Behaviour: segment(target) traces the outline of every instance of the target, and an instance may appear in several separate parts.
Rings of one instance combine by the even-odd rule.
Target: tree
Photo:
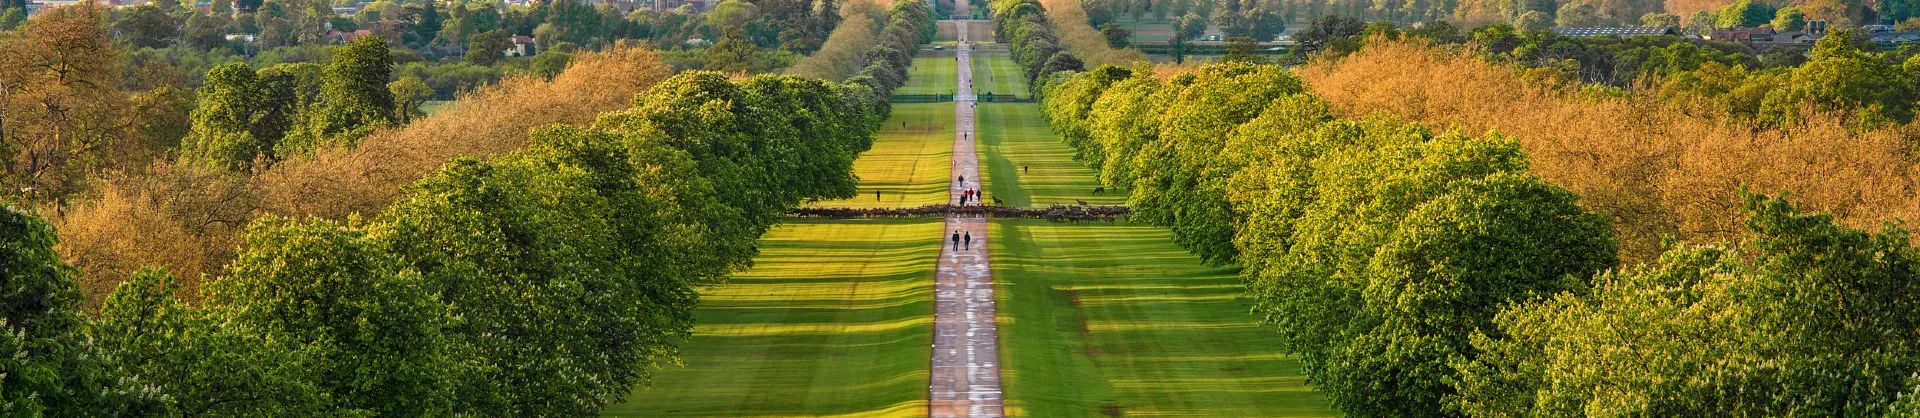
[[[1728,245],[1672,244],[1657,262],[1600,275],[1590,291],[1559,294],[1512,308],[1472,343],[1484,352],[1477,361],[1462,364],[1460,410],[1468,416],[1622,416],[1647,414],[1677,416],[1792,416],[1844,411],[1865,416],[1891,416],[1890,408],[1904,395],[1910,409],[1919,362],[1906,354],[1920,348],[1911,311],[1920,299],[1920,254],[1912,247],[1907,232],[1895,226],[1871,233],[1836,225],[1832,216],[1802,213],[1781,199],[1748,195],[1741,206],[1751,214],[1745,226],[1754,236],[1745,243]]]
[[[1113,23],[1106,23],[1099,27],[1100,32],[1107,42],[1108,45],[1113,48],[1124,48],[1130,45],[1130,39],[1133,32]]]
[[[1686,21],[1685,31],[1689,33],[1700,35],[1704,35],[1712,32],[1715,27],[1715,18],[1713,14],[1708,11],[1703,10],[1696,12],[1688,17]]]
[[[163,48],[179,40],[182,21],[167,11],[151,4],[145,4],[128,9],[119,21],[115,22],[114,26],[134,48]]]
[[[131,125],[117,121],[130,106],[126,105],[130,95],[118,89],[122,80],[120,52],[111,44],[103,15],[107,10],[97,4],[83,3],[48,9],[17,30],[0,34],[0,165],[0,177],[6,186],[0,192],[10,196],[25,192],[27,200],[65,195],[81,182],[75,180],[94,169],[102,169],[152,158],[132,141]]]
[[[419,79],[414,77],[404,77],[388,84],[388,88],[391,92],[396,106],[395,113],[401,124],[408,124],[416,116],[424,117],[426,115],[419,107],[434,95],[434,90]]]
[[[1849,30],[1834,30],[1815,44],[1807,62],[1790,73],[1781,87],[1768,91],[1760,105],[1763,122],[1776,126],[1790,126],[1802,120],[1801,113],[1807,106],[1817,111],[1836,112],[1847,115],[1855,122],[1871,126],[1888,123],[1903,124],[1914,118],[1915,75],[1887,61],[1882,55],[1862,51],[1856,43],[1856,32]]]
[[[204,414],[226,416],[263,417],[290,415],[327,415],[321,395],[308,381],[313,378],[298,366],[302,364],[291,344],[224,327],[221,315],[188,306],[174,296],[180,289],[173,276],[161,270],[143,269],[118,286],[107,299],[91,332],[105,354],[116,361],[128,376],[161,396],[150,415],[169,416]]]
[[[1680,16],[1672,13],[1659,12],[1657,13],[1651,13],[1641,16],[1640,21],[1642,27],[1653,28],[1676,28],[1681,26]]]
[[[430,43],[438,34],[444,28],[441,13],[438,7],[439,0],[425,0],[423,8],[418,15],[418,20],[412,27],[414,31],[420,38],[422,44]]]
[[[387,126],[393,122],[393,96],[386,86],[391,73],[391,60],[385,40],[377,36],[366,36],[355,40],[335,51],[331,62],[325,69],[320,96],[320,107],[313,117],[315,138],[322,141],[350,145],[376,128]]]
[[[202,86],[197,92],[199,103],[191,113],[192,131],[182,142],[180,152],[183,158],[204,163],[227,170],[246,171],[263,150],[272,150],[275,144],[253,136],[251,129],[255,122],[257,112],[263,111],[256,100],[264,95],[254,70],[243,61],[221,65],[209,71]]]
[[[750,68],[750,62],[756,50],[752,42],[747,38],[743,29],[736,27],[729,27],[724,29],[724,35],[711,47],[707,49],[705,70],[734,73],[745,72]]]
[[[565,70],[573,58],[573,54],[552,50],[548,50],[535,55],[531,60],[529,71],[540,77],[548,79],[555,77]]]
[[[1781,32],[1788,32],[1801,31],[1806,28],[1807,20],[1806,16],[1799,7],[1787,7],[1779,9],[1771,23],[1772,28],[1776,31]]]
[[[1755,27],[1767,23],[1775,17],[1775,11],[1764,4],[1757,4],[1749,0],[1740,0],[1718,10],[1718,15],[1715,21],[1715,28],[1734,28]]]
[[[1304,51],[1316,51],[1327,48],[1333,44],[1361,34],[1364,29],[1364,23],[1357,19],[1350,17],[1335,15],[1328,15],[1314,21],[1306,28],[1295,34],[1293,38]]]
[[[237,254],[225,275],[212,283],[207,306],[227,318],[238,331],[292,344],[308,382],[330,397],[330,410],[403,416],[448,414],[451,402],[450,362],[443,333],[446,306],[436,299],[424,279],[362,231],[325,221],[298,222],[270,216],[259,219],[248,229],[245,248]]]
[[[471,36],[466,46],[467,50],[466,60],[476,65],[489,66],[501,60],[503,52],[512,46],[509,36],[504,30],[494,29],[486,32],[477,33]]]
[[[110,415],[130,410],[138,411],[134,396],[114,386],[116,380],[85,335],[86,324],[76,310],[82,299],[78,281],[72,278],[72,268],[62,262],[55,251],[56,235],[52,227],[38,218],[8,206],[0,206],[0,285],[0,344],[0,351],[8,360],[0,364],[0,412],[15,416],[38,416],[43,414]]]
[[[1561,6],[1555,16],[1555,25],[1559,27],[1592,27],[1600,25],[1602,19],[1591,4],[1579,1],[1572,1]]]
[[[1184,61],[1186,42],[1202,35],[1207,27],[1208,21],[1196,14],[1189,13],[1175,21],[1173,26],[1175,34],[1169,41],[1173,48],[1173,55],[1177,63]]]
[[[1267,59],[1253,54],[1260,45],[1252,38],[1242,36],[1228,37],[1227,44],[1227,54],[1221,58],[1221,62],[1240,62],[1256,64],[1265,64]]]

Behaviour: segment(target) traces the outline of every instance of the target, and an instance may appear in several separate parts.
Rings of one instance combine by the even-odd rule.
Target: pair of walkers
[[[977,203],[979,200],[979,194],[976,190],[970,189],[964,189],[959,201],[960,206],[965,206],[969,201]]]
[[[970,232],[962,232],[956,230],[952,235],[951,239],[953,243],[953,249],[960,250],[970,250],[971,239]]]

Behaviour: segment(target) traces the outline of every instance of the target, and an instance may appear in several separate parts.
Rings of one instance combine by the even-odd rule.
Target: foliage
[[[83,299],[70,267],[61,261],[54,249],[56,232],[47,223],[29,214],[9,206],[0,208],[0,283],[5,285],[0,293],[0,341],[0,352],[5,353],[6,361],[0,361],[0,412],[14,416],[39,416],[45,414],[103,415],[116,413],[125,409],[140,410],[131,393],[113,386],[119,383],[103,363],[97,349],[84,333],[88,325],[75,310]]]
[[[294,151],[306,151],[317,145],[330,144],[351,145],[375,129],[392,124],[394,117],[393,96],[387,85],[391,72],[391,61],[385,41],[375,35],[357,39],[335,52],[332,62],[326,68],[321,86],[320,100],[322,104],[313,116],[313,136],[323,143],[299,145]]]
[[[1279,327],[1287,349],[1299,354],[1310,378],[1343,412],[1365,416],[1445,416],[1445,400],[1453,392],[1454,364],[1477,356],[1469,336],[1491,326],[1495,315],[1509,305],[1542,295],[1583,289],[1588,276],[1614,265],[1617,252],[1607,218],[1576,206],[1574,194],[1526,175],[1526,159],[1516,142],[1494,133],[1477,140],[1455,134],[1435,135],[1418,125],[1378,117],[1359,122],[1334,120],[1330,106],[1307,94],[1300,80],[1276,66],[1233,63],[1200,67],[1159,82],[1150,72],[1105,67],[1055,81],[1042,102],[1058,131],[1110,182],[1127,185],[1133,220],[1170,227],[1174,241],[1210,264],[1240,264],[1257,311]]]
[[[1471,416],[1712,415],[1788,416],[1826,414],[1884,416],[1897,398],[1915,396],[1910,378],[1920,367],[1911,356],[1917,342],[1909,313],[1917,299],[1914,275],[1920,259],[1903,228],[1890,228],[1873,233],[1835,225],[1831,216],[1803,214],[1781,199],[1749,195],[1742,206],[1752,213],[1746,225],[1756,236],[1743,245],[1673,246],[1656,263],[1599,276],[1592,292],[1561,294],[1502,313],[1496,322],[1505,339],[1477,336],[1473,344],[1488,353],[1477,361],[1462,364],[1461,411]]]

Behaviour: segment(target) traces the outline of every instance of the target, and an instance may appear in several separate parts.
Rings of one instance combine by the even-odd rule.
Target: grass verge
[[[940,220],[902,220],[894,221],[792,221],[764,236],[756,267],[735,277],[728,285],[704,290],[693,337],[681,344],[684,367],[670,365],[653,373],[653,387],[636,389],[625,403],[609,406],[603,417],[709,416],[920,416],[925,415],[933,306],[932,280],[943,226]]]
[[[1206,267],[1171,243],[1164,229],[1126,224],[1063,224],[1032,220],[998,220],[991,224],[1003,377],[1010,415],[1039,417],[1149,415],[1297,417],[1335,416],[1322,396],[1307,385],[1299,361],[1280,353],[1277,335],[1248,314],[1248,302],[1237,297],[1243,288],[1231,269]]]
[[[948,202],[948,186],[952,165],[951,160],[955,118],[953,103],[894,104],[892,115],[877,134],[873,148],[863,154],[854,162],[854,170],[859,179],[859,192],[851,199],[816,202],[811,206],[828,207],[914,207]],[[877,199],[873,194],[877,191],[881,193]]]

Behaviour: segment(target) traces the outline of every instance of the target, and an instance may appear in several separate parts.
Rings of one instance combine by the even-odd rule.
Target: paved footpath
[[[945,219],[946,234],[966,234],[971,236],[970,244],[963,242],[963,248],[953,248],[951,238],[947,239],[937,266],[935,335],[932,354],[929,415],[933,417],[1003,417],[1004,409],[1000,380],[998,346],[993,287],[990,270],[984,217],[949,217]],[[950,186],[950,203],[958,203],[962,190],[979,188],[979,173],[974,141],[974,100],[971,87],[970,52],[965,21],[955,21],[958,43],[957,49],[958,84],[955,97],[956,135],[953,150],[953,172],[956,177],[964,176],[965,182],[953,181]]]

